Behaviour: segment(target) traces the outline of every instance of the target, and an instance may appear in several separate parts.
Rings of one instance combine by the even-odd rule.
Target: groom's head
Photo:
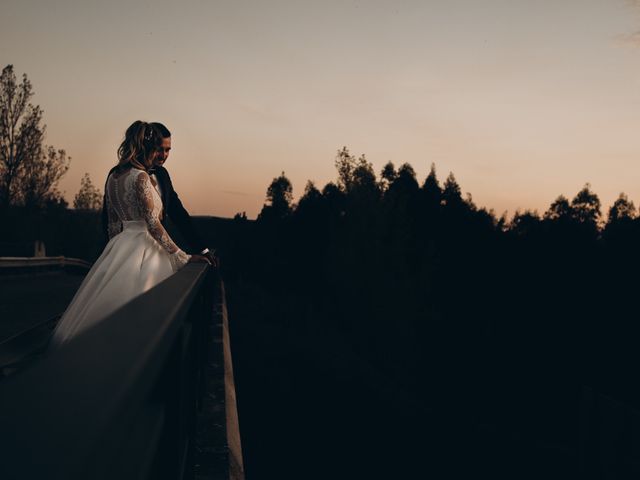
[[[162,137],[161,151],[156,157],[154,161],[154,166],[163,166],[167,159],[169,155],[171,148],[171,133],[166,126],[161,123],[157,122],[153,122],[152,125],[157,128],[160,133]]]

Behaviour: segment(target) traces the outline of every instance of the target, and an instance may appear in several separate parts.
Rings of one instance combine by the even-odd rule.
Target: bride
[[[54,331],[49,349],[58,348],[73,337],[91,327],[133,298],[145,292],[171,275],[189,262],[209,262],[206,258],[199,255],[188,255],[173,242],[162,225],[162,201],[157,189],[146,170],[151,167],[156,156],[161,151],[162,137],[156,127],[149,123],[136,121],[127,129],[124,140],[118,150],[118,165],[106,180],[105,194],[109,221],[108,226],[109,241],[101,255],[88,273]]]

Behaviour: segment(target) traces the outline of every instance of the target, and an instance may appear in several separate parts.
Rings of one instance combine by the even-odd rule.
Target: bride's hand
[[[189,263],[207,263],[211,265],[211,263],[209,259],[205,256],[197,254],[192,254],[189,260]]]

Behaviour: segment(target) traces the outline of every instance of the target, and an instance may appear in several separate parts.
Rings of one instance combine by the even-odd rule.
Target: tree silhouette
[[[25,74],[18,85],[12,65],[7,65],[0,76],[0,207],[20,204],[32,207],[41,207],[48,203],[60,203],[61,195],[56,188],[58,182],[68,169],[70,160],[64,150],[57,150],[50,146],[44,146],[44,140],[46,127],[41,125],[42,111],[39,106],[33,106],[29,102],[33,95],[32,85]]]
[[[367,161],[365,155],[361,155],[358,160],[353,171],[353,188],[365,188],[367,189],[372,188],[377,189],[376,180],[376,176],[371,163]]]
[[[528,210],[523,211],[525,212],[516,212],[509,226],[509,230],[517,236],[525,236],[530,235],[540,226],[541,219],[537,212]]]
[[[463,201],[461,195],[461,191],[453,173],[450,173],[444,183],[444,187],[442,193],[442,200],[446,206],[456,206],[461,205]]]
[[[381,176],[380,185],[382,192],[386,191],[389,187],[389,185],[395,181],[397,174],[394,164],[390,160],[383,168],[380,175]]]
[[[572,217],[572,208],[567,198],[562,195],[560,195],[550,206],[548,210],[544,213],[544,219],[554,221],[562,219],[566,219]]]
[[[267,202],[259,215],[259,219],[264,220],[281,220],[288,216],[292,210],[292,201],[293,197],[292,190],[292,185],[289,179],[285,175],[283,171],[280,176],[273,179],[267,190],[266,197]]]
[[[315,185],[313,181],[308,181],[305,187],[304,192],[298,203],[297,211],[300,212],[304,211],[307,208],[313,208],[307,206],[316,205],[320,202],[322,195]]]
[[[436,173],[436,168],[434,163],[431,163],[430,171],[424,182],[422,186],[423,195],[428,206],[432,206],[439,205],[441,200],[442,194],[442,190],[439,184]]]
[[[86,173],[81,180],[81,186],[79,191],[74,198],[73,204],[75,209],[79,210],[100,211],[102,208],[102,194],[93,184],[88,173]]]
[[[354,172],[356,168],[356,161],[355,157],[351,155],[347,147],[345,146],[340,150],[338,150],[335,161],[335,166],[338,173],[338,185],[341,190],[348,193],[352,187],[354,179]]]
[[[571,211],[573,216],[578,222],[591,225],[594,227],[598,226],[601,216],[601,204],[597,195],[591,191],[591,185],[587,184],[576,194],[571,203]]]
[[[619,196],[609,210],[608,215],[608,224],[619,222],[619,221],[632,220],[637,217],[637,212],[633,202],[629,200],[626,194],[620,192]]]
[[[22,180],[22,196],[23,204],[28,207],[43,207],[47,205],[63,202],[62,195],[57,188],[57,184],[62,177],[69,170],[69,161],[64,150],[55,150],[52,146],[48,146],[39,160],[26,163]]]
[[[389,187],[388,192],[388,196],[392,198],[405,197],[415,194],[419,189],[418,183],[416,179],[415,171],[411,165],[405,163],[399,167],[396,177]]]
[[[621,193],[615,201],[608,211],[608,219],[603,231],[602,236],[612,262],[623,262],[627,264],[631,263],[636,264],[635,256],[629,255],[629,252],[634,250],[640,239],[640,224],[637,217],[637,211],[633,202],[629,200],[626,194]]]
[[[376,202],[380,196],[380,184],[378,183],[371,163],[367,161],[365,155],[361,155],[356,162],[353,172],[351,189],[347,192],[352,201],[361,204],[361,210],[367,210],[371,209],[371,202]]]

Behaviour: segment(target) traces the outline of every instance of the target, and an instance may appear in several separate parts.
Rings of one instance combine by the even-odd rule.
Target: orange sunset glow
[[[412,164],[421,182],[434,162],[441,180],[452,170],[464,192],[470,192],[477,205],[512,214],[518,209],[545,210],[560,193],[571,197],[588,181],[607,209],[622,190],[637,203],[640,197],[640,2],[617,0],[504,1],[494,0],[271,2],[243,1],[145,1],[79,2],[64,0],[53,4],[40,0],[5,0],[0,17],[0,59],[2,66],[13,64],[17,75],[27,74],[36,92],[32,102],[43,107],[48,143],[66,150],[73,160],[59,187],[71,202],[86,171],[101,189],[126,127],[134,120],[161,121],[172,131],[173,149],[166,165],[181,198],[191,214],[229,217],[244,210],[251,219],[259,213],[269,181],[284,171],[293,184],[295,197],[301,195],[308,179],[321,186],[335,179],[334,159],[337,150],[346,145],[356,155],[365,154],[378,173],[387,161]]]

